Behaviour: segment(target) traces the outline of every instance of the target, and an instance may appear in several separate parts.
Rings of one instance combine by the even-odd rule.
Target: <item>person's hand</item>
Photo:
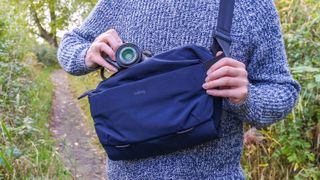
[[[248,87],[249,83],[248,78],[248,74],[246,70],[246,66],[241,62],[238,61],[231,58],[225,57],[213,65],[211,67],[207,72],[207,77],[202,87],[206,90],[209,95],[229,98],[230,101],[235,104],[239,104],[245,100],[248,94]],[[219,52],[217,55],[221,54],[223,52]]]
[[[111,29],[110,29],[96,38],[94,42],[91,45],[87,52],[85,59],[86,66],[90,68],[96,68],[97,66],[101,66],[113,72],[117,72],[117,68],[116,68],[105,61],[102,56],[102,53],[104,53],[111,58],[111,59],[115,61],[115,53],[118,48],[123,44],[123,42],[116,31],[117,30]]]

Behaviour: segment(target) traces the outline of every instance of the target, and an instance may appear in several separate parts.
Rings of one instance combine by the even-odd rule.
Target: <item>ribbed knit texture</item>
[[[246,64],[250,82],[248,98],[242,104],[236,105],[224,100],[224,112],[221,126],[222,132],[222,138],[192,148],[166,155],[135,161],[108,161],[108,174],[110,179],[240,179],[244,178],[240,163],[240,159],[242,151],[243,133],[243,121],[259,127],[267,126],[284,118],[295,105],[300,88],[297,82],[293,80],[288,68],[279,22],[279,18],[272,0],[236,0],[235,13],[231,35],[233,42],[231,48],[231,57]],[[81,27],[65,34],[58,52],[58,58],[61,65],[67,72],[76,75],[82,75],[93,71],[85,66],[84,59],[86,52],[90,45],[97,36],[111,28],[116,29],[123,40],[135,43],[144,49],[151,50],[157,54],[178,46],[189,44],[197,44],[209,48],[212,43],[212,36],[216,25],[219,6],[219,0],[127,0],[100,0],[95,8]]]

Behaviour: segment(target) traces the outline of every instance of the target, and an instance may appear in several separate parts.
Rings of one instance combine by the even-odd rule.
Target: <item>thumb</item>
[[[223,54],[223,51],[219,51],[216,53],[216,57],[217,57]]]

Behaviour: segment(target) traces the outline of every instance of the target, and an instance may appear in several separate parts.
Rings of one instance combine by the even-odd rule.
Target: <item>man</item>
[[[224,97],[221,127],[222,137],[201,145],[166,155],[131,161],[108,161],[108,175],[110,179],[245,179],[240,164],[243,139],[243,121],[259,127],[264,127],[284,118],[295,105],[300,88],[297,82],[293,80],[288,68],[279,22],[279,18],[272,0],[252,0],[244,1],[236,0],[231,35],[232,40],[231,51],[231,57],[224,58],[210,68],[203,87],[210,95]],[[213,40],[212,36],[216,25],[219,7],[219,0],[203,0],[199,1],[179,0],[170,1],[158,0],[149,1],[145,0],[100,0],[82,26],[66,34],[61,43],[58,54],[60,64],[68,72],[75,75],[82,75],[90,72],[101,66],[113,71],[118,71],[101,58],[101,53],[104,52],[114,60],[115,51],[125,41],[134,43],[143,48],[158,54],[179,46],[190,44],[196,44],[209,49]]]

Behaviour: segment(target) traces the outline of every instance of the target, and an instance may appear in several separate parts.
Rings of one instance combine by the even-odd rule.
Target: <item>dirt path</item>
[[[93,145],[92,143],[97,137],[94,131],[91,127],[88,127],[85,117],[77,104],[78,103],[70,91],[67,74],[61,70],[59,70],[52,73],[51,78],[55,86],[55,94],[53,102],[53,115],[51,125],[51,130],[54,137],[58,140],[57,149],[61,154],[66,165],[72,173],[75,179],[86,179],[84,180],[104,179],[105,175],[105,157],[97,145]]]

